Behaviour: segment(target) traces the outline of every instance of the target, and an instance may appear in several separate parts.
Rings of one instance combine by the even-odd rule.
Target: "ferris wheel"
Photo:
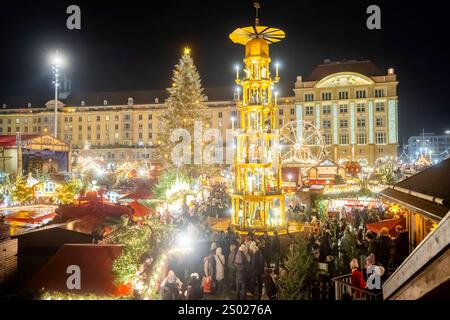
[[[283,164],[295,164],[305,168],[310,168],[318,164],[325,158],[326,154],[325,144],[319,129],[310,123],[305,121],[293,121],[286,124],[280,131],[281,153],[281,157]]]

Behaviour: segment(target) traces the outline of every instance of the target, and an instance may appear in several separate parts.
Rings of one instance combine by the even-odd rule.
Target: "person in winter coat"
[[[274,300],[276,299],[277,291],[277,287],[273,279],[272,275],[272,271],[271,269],[267,269],[264,274],[263,279],[265,295],[270,299],[268,300]]]
[[[216,270],[216,264],[214,256],[215,254],[215,250],[212,250],[209,255],[204,258],[204,274],[207,281],[211,280],[213,287],[215,286],[216,276],[215,278]]]
[[[201,300],[203,297],[203,290],[202,290],[200,277],[198,273],[192,273],[190,277],[185,295],[187,300]]]
[[[241,245],[235,257],[236,277],[236,300],[245,300],[246,298],[247,283],[248,279],[248,274],[249,262],[246,255],[248,250],[245,245]]]
[[[366,285],[368,289],[373,290],[377,292],[381,292],[381,286],[382,278],[385,273],[385,268],[381,266],[375,264],[376,260],[374,254],[370,254],[366,259],[366,272],[367,278]]]
[[[214,255],[216,268],[215,276],[216,282],[215,294],[219,296],[222,292],[223,288],[223,283],[225,276],[225,258],[223,254],[222,253],[222,249],[223,248],[219,247],[216,250],[216,254]]]
[[[229,280],[229,285],[231,290],[234,291],[236,290],[236,268],[234,262],[235,264],[236,250],[236,245],[232,244],[231,246],[230,244],[230,252],[228,256],[227,263],[227,276]]]
[[[250,291],[256,296],[257,300],[261,300],[262,290],[262,275],[264,271],[264,263],[262,255],[258,247],[254,241],[249,248],[252,252],[252,258],[250,268],[250,282],[251,286]]]
[[[272,242],[270,237],[267,232],[266,230],[262,238],[263,239],[265,244],[264,249],[263,256],[267,267],[270,267],[272,252]]]
[[[396,231],[398,232],[398,236],[395,240],[395,246],[396,250],[395,255],[395,262],[397,266],[400,266],[409,254],[409,234],[407,230],[403,230],[403,227],[399,225],[399,226],[396,227]]]
[[[278,233],[275,229],[274,234],[274,236],[272,240],[271,251],[273,260],[275,261],[275,268],[278,269],[279,267],[281,251],[281,244],[279,236],[278,237]]]
[[[351,283],[353,287],[361,289],[365,289],[366,288],[366,284],[364,280],[363,274],[359,268],[358,260],[354,258],[354,259],[351,260],[350,264],[351,272],[352,270],[351,277]],[[354,290],[353,294],[353,298],[356,299],[361,298],[361,293],[358,291]]]
[[[390,252],[390,248],[392,244],[392,240],[389,236],[388,229],[384,227],[381,229],[377,239],[377,243],[376,252],[374,252],[374,254],[377,259],[377,263],[381,264],[384,268],[387,268],[389,259]]]
[[[161,294],[162,300],[179,300],[181,296],[180,293],[180,289],[182,284],[180,280],[176,277],[175,273],[171,270],[168,274],[166,278],[162,281],[160,286],[161,288]]]

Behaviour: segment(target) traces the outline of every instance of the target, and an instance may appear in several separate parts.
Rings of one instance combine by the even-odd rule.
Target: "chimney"
[[[156,97],[154,100],[155,104],[158,104],[159,102],[159,98]]]
[[[395,73],[395,69],[393,68],[389,68],[388,71],[388,75],[394,75]]]

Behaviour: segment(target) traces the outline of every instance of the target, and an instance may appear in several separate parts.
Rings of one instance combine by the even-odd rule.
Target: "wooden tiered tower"
[[[257,14],[254,26],[236,29],[230,36],[231,41],[245,46],[244,75],[242,80],[239,76],[239,69],[237,69],[236,82],[242,89],[242,100],[238,102],[238,108],[240,115],[240,128],[236,134],[236,153],[233,166],[234,182],[234,188],[232,194],[232,212],[231,223],[235,229],[243,231],[253,230],[257,231],[286,229],[285,202],[282,187],[282,180],[279,141],[279,134],[276,121],[277,103],[277,98],[274,92],[274,86],[279,80],[277,67],[275,78],[271,76],[270,67],[271,59],[269,53],[269,45],[280,41],[286,36],[282,30],[259,25],[259,19]]]

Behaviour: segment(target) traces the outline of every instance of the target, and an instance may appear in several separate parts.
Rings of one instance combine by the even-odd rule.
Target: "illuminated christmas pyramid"
[[[235,229],[244,231],[253,230],[262,230],[285,229],[287,225],[285,213],[285,202],[282,187],[281,163],[279,143],[279,133],[277,129],[276,114],[278,109],[276,93],[274,95],[274,86],[279,80],[277,67],[275,78],[271,78],[270,67],[271,59],[269,53],[269,45],[280,41],[286,36],[282,30],[259,25],[258,10],[260,5],[256,5],[257,13],[254,26],[236,29],[230,36],[231,41],[245,46],[244,75],[240,80],[238,68],[236,83],[242,87],[242,99],[237,105],[240,115],[240,129],[236,135],[236,153],[233,166],[234,189],[231,197],[232,201],[232,212],[231,223]]]

